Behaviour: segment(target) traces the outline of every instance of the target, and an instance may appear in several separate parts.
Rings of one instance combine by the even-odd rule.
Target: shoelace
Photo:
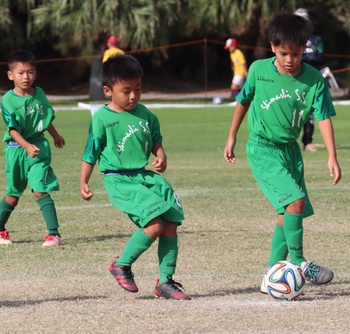
[[[57,236],[51,235],[47,234],[49,235],[45,235],[43,239],[45,240],[43,241],[54,241],[56,237]]]
[[[131,267],[129,266],[123,266],[121,267],[124,275],[127,279],[132,279],[134,276],[131,270]]]
[[[173,280],[170,280],[166,283],[170,286],[171,286],[172,289],[176,291],[183,292],[178,288],[181,288],[185,290],[182,285],[182,284]]]
[[[304,271],[305,276],[308,276],[311,280],[316,281],[317,281],[317,277],[320,271],[320,267],[314,264],[313,265],[313,261],[308,263]]]

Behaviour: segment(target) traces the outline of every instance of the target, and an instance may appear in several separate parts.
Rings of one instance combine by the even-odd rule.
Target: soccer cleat
[[[189,296],[179,289],[184,287],[179,283],[174,281],[175,280],[170,280],[167,282],[160,284],[159,283],[159,279],[157,279],[154,293],[157,298],[173,299],[178,300],[187,300],[191,299]]]
[[[114,276],[120,286],[121,287],[126,290],[134,293],[138,292],[138,288],[133,278],[133,274],[131,270],[131,266],[124,266],[116,265],[116,260],[110,265],[109,269],[110,273]]]
[[[10,240],[10,236],[7,230],[3,231],[0,231],[0,245],[7,245],[12,244],[12,241]]]
[[[44,244],[43,242],[42,247],[57,246],[61,245],[62,241],[62,240],[58,235],[54,235],[46,234],[43,239],[44,240]]]
[[[264,275],[261,285],[261,290],[260,288],[261,293],[266,294],[268,294],[268,291],[266,285],[265,279],[265,275]]]
[[[321,266],[319,266],[313,263],[313,261],[309,262],[310,261],[306,261],[302,263],[300,267],[301,267],[304,273],[306,280],[312,283],[317,284],[324,284],[328,283],[332,280],[334,276],[334,272],[331,270]]]

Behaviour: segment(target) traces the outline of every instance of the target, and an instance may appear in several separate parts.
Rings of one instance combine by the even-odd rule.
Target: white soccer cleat
[[[12,244],[12,241],[10,240],[10,236],[7,230],[3,231],[1,231],[0,234],[0,245],[7,245]]]
[[[52,235],[48,234],[44,236],[44,242],[42,246],[44,247],[53,246],[57,246],[61,245],[62,241],[62,239],[57,235]]]

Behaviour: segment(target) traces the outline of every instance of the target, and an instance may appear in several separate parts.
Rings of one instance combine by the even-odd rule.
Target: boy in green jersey
[[[14,88],[6,93],[1,99],[1,111],[7,129],[3,141],[7,143],[5,148],[6,168],[6,195],[0,202],[0,245],[6,245],[12,243],[5,225],[27,186],[29,181],[31,190],[42,212],[48,232],[44,237],[43,246],[57,246],[61,244],[61,239],[58,230],[59,226],[54,203],[49,192],[59,190],[58,181],[51,167],[51,154],[50,145],[43,132],[48,131],[52,137],[57,148],[62,148],[65,143],[64,139],[57,131],[52,123],[55,117],[55,112],[42,89],[33,85],[37,71],[36,61],[32,53],[25,51],[19,51],[11,56],[8,62],[8,77],[14,84]]]
[[[141,93],[141,79],[143,75],[143,71],[138,61],[130,55],[118,55],[105,61],[102,66],[102,82],[105,95],[111,98],[110,102],[105,105],[94,114],[90,125],[89,134],[82,160],[80,185],[82,198],[89,201],[93,195],[88,185],[95,164],[99,159],[99,169],[104,174],[103,183],[112,204],[127,215],[137,227],[136,231],[131,237],[122,253],[111,265],[109,270],[123,289],[132,292],[137,292],[138,288],[133,278],[131,266],[152,244],[158,238],[159,275],[155,288],[155,296],[170,299],[189,299],[190,297],[181,290],[182,285],[173,280],[178,256],[178,245],[177,228],[182,222],[184,218],[182,207],[174,191],[170,185],[159,173],[163,173],[167,167],[167,158],[162,145],[162,139],[158,118],[143,105],[138,103]],[[151,153],[155,156],[152,166],[156,172],[145,169]]]
[[[247,80],[238,97],[224,153],[225,160],[230,163],[235,163],[236,159],[234,152],[238,130],[248,110],[248,120],[249,138],[246,148],[247,159],[257,183],[269,201],[276,208],[277,222],[273,235],[268,265],[287,258],[289,253],[290,261],[302,268],[308,280],[316,284],[329,283],[335,274],[330,270],[305,260],[303,250],[303,218],[312,215],[313,211],[305,185],[302,155],[297,139],[312,110],[318,123],[321,134],[328,152],[328,166],[330,175],[334,176],[333,186],[341,180],[341,170],[337,160],[333,128],[331,118],[335,113],[327,86],[320,72],[301,61],[309,35],[309,27],[307,21],[300,16],[288,14],[278,14],[269,25],[269,38],[275,58],[254,61],[249,70]],[[263,280],[261,291],[266,294],[267,290]]]

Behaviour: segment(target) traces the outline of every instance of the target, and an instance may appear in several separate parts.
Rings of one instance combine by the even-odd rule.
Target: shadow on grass
[[[304,295],[300,299],[300,301],[307,301],[324,300],[324,301],[333,299],[337,297],[350,297],[350,289],[346,286],[350,285],[350,281],[340,282],[332,283],[332,285],[337,285],[344,286],[342,291],[338,291],[336,287],[333,291],[325,291],[322,289],[322,285],[310,285],[306,288],[312,288],[310,291],[306,290]],[[228,289],[217,291],[212,291],[207,293],[199,294],[194,294],[190,293],[191,299],[196,299],[212,297],[221,297],[233,295],[253,295],[257,294],[263,296],[263,295],[267,296],[267,294],[262,294],[260,291],[260,287],[244,287],[246,288]],[[153,295],[151,296],[146,296],[138,297],[135,299],[144,300],[151,300],[155,298]]]
[[[49,302],[54,302],[77,301],[92,300],[96,300],[104,298],[105,299],[109,297],[103,296],[98,296],[94,295],[96,296],[76,296],[68,297],[56,298],[52,298],[40,300],[32,300],[10,301],[0,301],[0,308],[5,307],[19,308],[25,306],[29,306],[41,304]]]
[[[207,293],[201,294],[190,294],[191,299],[195,299],[213,297],[220,297],[232,295],[245,294],[253,294],[260,293],[260,289],[255,287],[246,287],[248,288],[229,289],[218,291],[212,291]],[[156,297],[152,296],[143,296],[136,299],[145,300],[153,299]]]
[[[116,234],[118,235],[112,234],[114,235],[104,235],[93,237],[86,237],[68,238],[62,237],[63,242],[62,246],[79,243],[99,242],[112,239],[119,239],[130,238],[132,234]],[[25,239],[23,240],[13,240],[14,245],[15,244],[23,244],[38,243],[43,241],[42,239],[38,239],[34,240]]]

